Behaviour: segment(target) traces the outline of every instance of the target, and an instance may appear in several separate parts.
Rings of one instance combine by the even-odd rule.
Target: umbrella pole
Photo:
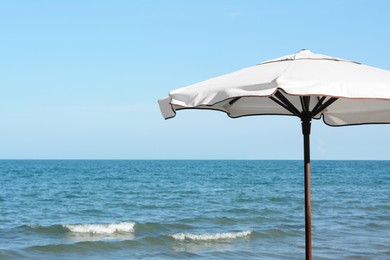
[[[302,130],[304,138],[304,172],[305,194],[305,233],[306,255],[306,260],[312,260],[312,238],[311,215],[311,200],[310,177],[310,137],[311,121],[311,117],[307,116],[302,118]]]

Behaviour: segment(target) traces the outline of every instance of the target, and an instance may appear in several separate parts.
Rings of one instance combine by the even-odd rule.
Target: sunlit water
[[[0,161],[0,259],[176,259],[191,258],[214,259],[304,259],[305,252],[304,243],[303,163],[299,161]],[[390,259],[390,161],[313,161],[312,169],[313,259]]]

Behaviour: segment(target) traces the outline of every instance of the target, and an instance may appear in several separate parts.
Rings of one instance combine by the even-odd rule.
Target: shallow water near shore
[[[305,252],[304,235],[303,161],[99,161],[36,161],[2,160],[0,164],[0,259],[181,259],[185,258],[204,259],[304,259]],[[313,259],[390,259],[390,161],[312,161],[312,174]]]

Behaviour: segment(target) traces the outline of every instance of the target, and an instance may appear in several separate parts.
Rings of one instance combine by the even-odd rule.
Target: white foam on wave
[[[204,241],[217,240],[221,240],[234,239],[248,236],[253,232],[251,231],[242,231],[240,232],[230,232],[222,233],[202,234],[181,233],[180,233],[169,235],[172,237],[177,240],[189,240]]]
[[[63,225],[65,228],[72,232],[79,233],[102,234],[112,234],[122,232],[134,232],[134,228],[135,224],[134,222],[119,222],[121,223],[99,224],[77,224]]]

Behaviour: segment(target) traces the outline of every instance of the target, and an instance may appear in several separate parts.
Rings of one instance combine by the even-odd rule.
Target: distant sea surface
[[[304,222],[303,161],[66,161],[2,160],[0,166],[0,259],[304,259],[305,253]],[[313,259],[390,259],[390,161],[312,161],[312,195]]]

